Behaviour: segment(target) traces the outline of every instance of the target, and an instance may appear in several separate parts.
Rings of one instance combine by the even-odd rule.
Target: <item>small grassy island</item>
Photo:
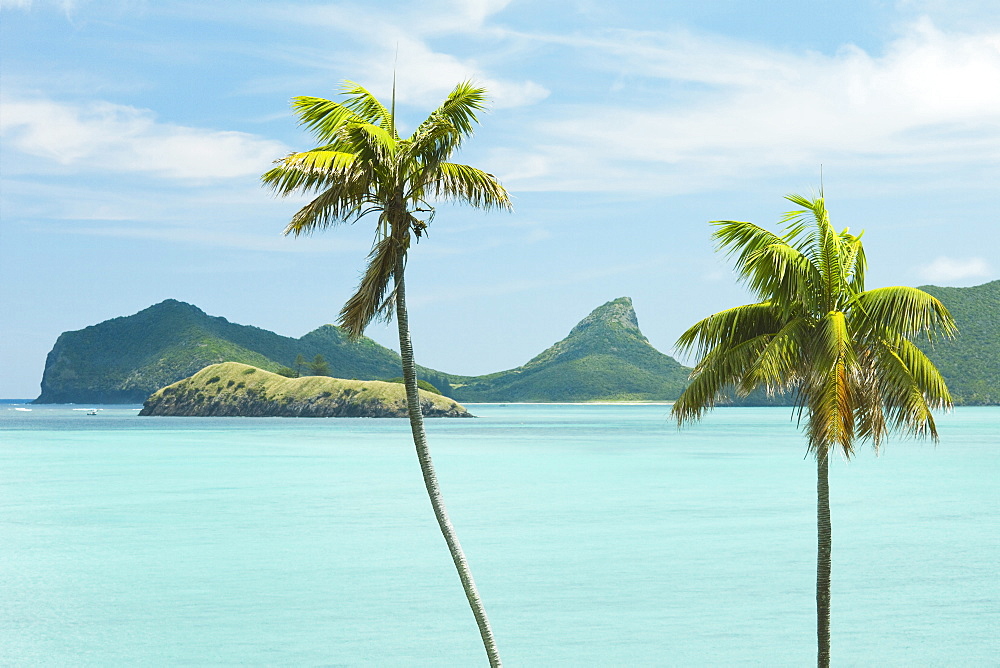
[[[256,417],[407,417],[405,389],[401,384],[379,381],[360,381],[317,376],[289,378],[238,362],[226,362],[208,366],[192,376],[160,389],[147,399],[139,415],[150,416],[233,416]],[[473,417],[464,407],[447,397],[421,390],[419,394],[423,416],[428,417]]]

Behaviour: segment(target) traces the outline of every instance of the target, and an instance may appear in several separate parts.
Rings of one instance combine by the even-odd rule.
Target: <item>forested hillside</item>
[[[917,342],[942,373],[957,404],[971,405],[1000,404],[1000,279],[980,286],[961,288],[926,286],[921,288],[941,300],[953,315],[959,327],[958,335],[954,340],[938,341],[931,344],[924,341]]]

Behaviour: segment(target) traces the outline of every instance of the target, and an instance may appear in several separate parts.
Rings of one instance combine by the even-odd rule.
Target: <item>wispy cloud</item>
[[[987,261],[980,257],[962,258],[956,258],[940,256],[927,265],[920,268],[920,274],[923,279],[935,283],[949,283],[974,279],[982,279],[989,278],[992,274],[992,270]]]
[[[394,77],[402,84],[396,89],[399,103],[425,106],[438,104],[457,82],[469,79],[486,86],[496,109],[530,105],[546,98],[551,92],[544,86],[529,79],[515,79],[499,76],[476,58],[459,56],[430,46],[433,38],[451,35],[488,37],[501,42],[512,37],[488,27],[487,19],[507,6],[510,0],[456,0],[419,5],[403,5],[390,12],[372,12],[370,7],[346,3],[334,5],[278,5],[255,9],[251,20],[267,19],[289,25],[319,28],[342,35],[342,43],[352,45],[334,58],[326,54],[302,54],[302,66],[309,68],[335,69],[342,73],[346,61],[350,63],[352,76],[381,97],[389,95]]]
[[[740,176],[766,167],[795,168],[839,161],[871,167],[964,163],[995,163],[1000,157],[1000,32],[945,33],[925,18],[911,25],[877,57],[849,44],[831,56],[814,53],[791,53],[707,35],[618,31],[599,36],[539,37],[588,54],[590,65],[675,85],[676,92],[628,108],[615,101],[619,96],[608,93],[606,103],[568,107],[539,124],[537,147],[505,166],[511,186],[532,189],[592,189],[617,190],[661,188],[667,179],[682,192],[723,176]]]
[[[174,179],[196,180],[233,178],[263,173],[274,159],[290,151],[282,143],[241,132],[213,130],[159,122],[152,111],[100,101],[77,104],[63,103],[45,99],[5,99],[0,104],[0,133],[9,151],[13,150],[59,167],[61,172],[69,168],[91,172],[95,169],[122,172],[144,172]]]

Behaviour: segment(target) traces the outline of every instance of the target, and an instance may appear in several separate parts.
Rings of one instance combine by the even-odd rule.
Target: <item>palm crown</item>
[[[306,152],[290,153],[262,176],[262,181],[282,197],[298,191],[317,195],[293,216],[284,233],[298,235],[346,222],[354,222],[371,213],[378,216],[377,230],[368,264],[357,290],[340,312],[340,322],[352,335],[359,336],[373,319],[391,320],[393,300],[389,286],[397,271],[401,271],[412,237],[422,237],[433,215],[432,200],[457,200],[483,209],[511,207],[508,194],[493,175],[467,165],[448,162],[451,156],[471,133],[486,102],[485,90],[468,82],[460,83],[440,106],[426,118],[408,138],[399,138],[396,127],[394,109],[387,109],[365,87],[345,81],[342,102],[314,97],[294,97],[292,105],[301,122],[322,144]]]
[[[692,382],[672,409],[679,423],[699,419],[729,387],[742,397],[759,387],[770,393],[793,392],[801,415],[806,414],[809,449],[819,455],[838,445],[846,457],[852,455],[854,439],[871,440],[876,448],[890,429],[938,438],[931,410],[952,405],[947,386],[932,363],[910,340],[916,336],[951,335],[956,331],[953,319],[939,300],[916,288],[894,287],[864,290],[866,263],[861,236],[833,229],[822,197],[812,200],[793,194],[786,198],[801,208],[783,216],[784,235],[775,234],[745,221],[715,221],[717,245],[735,259],[737,275],[761,301],[719,312],[695,324],[678,339],[680,350],[697,352],[700,359],[692,374]]]

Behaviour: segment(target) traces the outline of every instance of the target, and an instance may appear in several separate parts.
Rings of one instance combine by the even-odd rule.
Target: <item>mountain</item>
[[[963,288],[924,286],[920,288],[937,298],[949,309],[960,330],[956,338],[932,343],[917,341],[918,345],[936,365],[945,379],[956,403],[960,405],[1000,405],[1000,280],[978,286]]]
[[[194,305],[168,299],[131,316],[121,317],[60,335],[46,361],[38,403],[141,403],[157,390],[195,374],[208,365],[233,361],[272,371],[294,366],[297,354],[311,361],[318,353],[327,359],[332,375],[344,379],[387,380],[400,376],[399,355],[365,337],[352,342],[340,328],[327,324],[297,339],[207,315]],[[655,350],[641,333],[629,298],[621,298],[603,305],[578,324],[567,337],[521,367],[480,377],[457,376],[418,366],[418,375],[447,396],[466,401],[578,401],[609,399],[675,399],[686,382],[687,370],[669,357]]]
[[[272,371],[293,366],[298,354],[311,361],[318,353],[328,361],[333,376],[346,379],[387,380],[400,376],[399,354],[364,337],[352,342],[340,328],[327,324],[297,339],[207,315],[195,306],[171,299],[131,315],[60,335],[47,359],[38,403],[141,403],[156,390],[193,375],[210,364],[233,361]],[[518,368],[475,377],[458,376],[418,366],[418,375],[448,396],[463,402],[525,401],[674,400],[685,387],[689,370],[652,347],[641,331],[630,299],[623,297],[601,305],[571,330],[568,336]],[[1000,404],[1000,280],[969,288],[923,287],[949,307],[960,328],[955,340],[919,343],[943,373],[957,404]],[[784,397],[770,399],[758,393],[736,404],[780,404],[789,401]]]
[[[689,370],[654,348],[640,331],[631,300],[626,296],[601,305],[571,330],[568,336],[520,367],[479,377],[451,377],[454,397],[460,401],[523,401],[527,402],[617,400],[660,400],[675,399],[686,385]]]
[[[328,324],[298,339],[282,336],[260,328],[232,323],[224,318],[209,316],[193,305],[169,299],[130,316],[116,318],[76,331],[64,332],[57,340],[46,361],[38,403],[140,403],[158,389],[192,375],[208,365],[226,361],[240,362],[271,371],[293,366],[297,354],[311,360],[318,354],[324,355],[334,376],[345,378],[378,379],[399,376],[399,355],[367,338],[352,341],[337,327]],[[424,376],[437,387],[435,371],[427,370]]]
[[[253,366],[232,362],[209,365],[192,376],[160,389],[147,399],[139,416],[197,416],[288,417],[406,417],[408,413],[405,388],[398,383],[351,380],[317,376],[290,378],[268,372]],[[425,417],[472,417],[461,405],[440,395],[421,390],[419,394],[422,411]]]

